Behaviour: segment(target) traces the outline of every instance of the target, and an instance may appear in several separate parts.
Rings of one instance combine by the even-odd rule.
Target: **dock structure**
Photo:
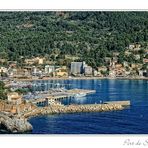
[[[65,90],[67,91],[52,93],[43,95],[42,94],[43,98],[33,99],[30,100],[31,103],[39,105],[42,104],[40,105],[44,104],[49,105],[49,102],[54,101],[58,101],[63,99],[72,98],[77,94],[82,93],[87,94],[85,95],[97,92],[94,90],[77,89],[72,89],[70,90]]]
[[[97,90],[93,90],[79,89],[71,89],[66,91],[68,92],[67,93],[73,94],[82,93],[89,94],[97,92],[95,91]]]
[[[46,106],[50,105],[50,103],[61,100],[62,99],[70,98],[74,96],[68,95],[59,95],[57,96],[49,96],[45,98],[34,99],[32,101],[31,99],[31,103],[39,105],[46,105]]]
[[[112,101],[104,102],[104,104],[118,104],[124,106],[130,106],[130,101],[128,100],[124,100],[126,101]]]

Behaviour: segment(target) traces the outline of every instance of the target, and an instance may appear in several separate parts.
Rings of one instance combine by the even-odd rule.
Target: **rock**
[[[15,116],[11,116],[10,118],[10,116],[6,114],[0,113],[0,127],[5,129],[7,131],[11,133],[21,133],[29,131],[33,130],[32,129],[32,125],[24,118],[19,118]]]

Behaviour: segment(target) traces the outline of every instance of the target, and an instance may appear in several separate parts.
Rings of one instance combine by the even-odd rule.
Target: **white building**
[[[4,67],[0,67],[0,73],[4,72],[5,73],[9,72],[8,71],[8,69]]]
[[[140,70],[139,72],[139,76],[142,77],[143,75],[143,70]]]
[[[34,66],[33,65],[32,73],[36,74],[37,72],[37,68]]]
[[[94,76],[97,76],[98,75],[98,71],[96,70],[94,70],[93,73]]]
[[[55,66],[46,65],[44,70],[45,72],[45,74],[51,74],[49,73],[55,72]]]

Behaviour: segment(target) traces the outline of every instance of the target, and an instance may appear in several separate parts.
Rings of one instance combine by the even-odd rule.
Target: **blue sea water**
[[[28,121],[33,125],[33,129],[32,134],[148,134],[148,80],[50,80],[48,81],[37,81],[33,83],[54,83],[67,84],[65,85],[68,89],[73,88],[92,89],[96,90],[96,93],[88,95],[82,98],[68,99],[63,100],[62,103],[66,104],[75,103],[79,104],[98,103],[101,101],[105,102],[106,101],[127,100],[131,100],[131,106],[126,109],[121,111],[117,111],[93,113],[78,113],[68,114],[50,115],[34,117]],[[47,90],[51,86],[45,85],[44,89]]]

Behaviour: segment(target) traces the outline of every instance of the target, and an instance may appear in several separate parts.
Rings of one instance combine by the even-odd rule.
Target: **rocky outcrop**
[[[0,114],[0,129],[3,129],[10,133],[21,133],[29,131],[33,130],[32,129],[32,125],[24,118],[20,118],[9,114],[1,113]]]

